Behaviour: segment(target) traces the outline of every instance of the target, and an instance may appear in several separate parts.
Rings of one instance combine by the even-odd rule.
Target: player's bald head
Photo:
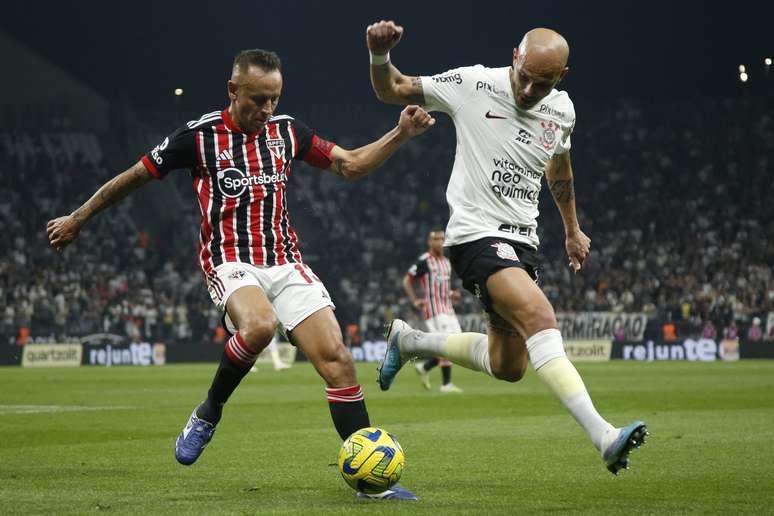
[[[544,75],[560,74],[566,68],[569,54],[569,45],[564,37],[551,29],[543,28],[535,28],[526,33],[519,44],[518,53],[521,64],[534,73]]]
[[[511,75],[511,82],[517,106],[523,109],[529,109],[534,106],[547,95],[568,71],[567,64],[569,53],[569,46],[565,38],[553,30],[545,28],[537,28],[531,30],[524,35],[518,47],[513,50],[513,67]]]

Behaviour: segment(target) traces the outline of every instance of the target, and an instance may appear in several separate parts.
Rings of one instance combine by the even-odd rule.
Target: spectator
[[[761,321],[759,317],[754,317],[751,325],[747,333],[747,339],[752,342],[762,341],[763,336],[763,331],[761,327]]]

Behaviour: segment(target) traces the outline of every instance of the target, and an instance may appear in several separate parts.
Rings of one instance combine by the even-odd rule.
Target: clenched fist
[[[366,35],[368,49],[374,54],[382,55],[387,53],[398,44],[403,34],[404,28],[395,24],[394,21],[386,21],[382,20],[368,26]]]
[[[413,137],[421,134],[435,124],[435,119],[421,107],[414,105],[409,105],[401,112],[398,127],[409,137]]]

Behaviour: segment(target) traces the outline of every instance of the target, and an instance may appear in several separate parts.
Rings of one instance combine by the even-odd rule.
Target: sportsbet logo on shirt
[[[286,178],[284,173],[253,175],[245,176],[241,170],[232,167],[217,172],[218,183],[223,194],[227,197],[233,198],[241,196],[249,185],[250,186],[273,184],[284,182]]]

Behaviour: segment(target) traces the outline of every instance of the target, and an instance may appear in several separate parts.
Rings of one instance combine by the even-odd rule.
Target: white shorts
[[[456,316],[451,314],[439,314],[425,321],[429,333],[443,333],[450,334],[461,333],[462,331]]]
[[[314,313],[328,306],[336,309],[328,292],[321,281],[306,264],[293,263],[268,267],[257,267],[250,264],[234,262],[228,262],[217,266],[207,279],[207,285],[212,300],[219,309],[224,311],[230,295],[238,289],[245,286],[256,286],[262,290],[272,305],[279,321],[285,332],[292,330],[301,322]],[[234,334],[237,329],[226,312],[226,329]]]

